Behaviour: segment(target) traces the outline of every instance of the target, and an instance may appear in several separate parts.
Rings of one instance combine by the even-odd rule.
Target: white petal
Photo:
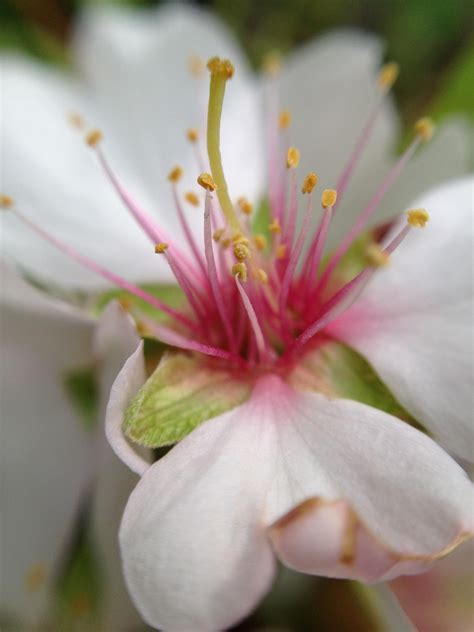
[[[209,77],[206,70],[200,79],[190,77],[189,60],[192,55],[198,55],[205,61],[215,55],[230,57],[236,68],[235,76],[229,84],[224,108],[222,138],[224,167],[229,183],[230,192],[233,197],[246,193],[254,198],[262,182],[262,147],[257,96],[247,63],[233,36],[212,14],[188,5],[175,4],[140,12],[115,8],[93,10],[87,13],[76,35],[76,52],[79,66],[93,87],[104,108],[113,116],[121,141],[125,144],[140,168],[147,187],[154,197],[160,217],[165,216],[168,227],[177,226],[166,177],[170,167],[177,163],[184,166],[183,190],[196,189],[196,178],[199,172],[192,149],[185,137],[185,129],[205,126]],[[202,216],[194,211],[189,218],[199,236],[202,232]],[[205,152],[205,138],[201,145]]]
[[[18,279],[3,277],[9,273],[2,268],[2,286],[16,287],[23,304],[3,304],[1,326],[1,390],[2,436],[0,440],[2,492],[2,574],[6,581],[2,583],[0,611],[11,614],[28,627],[38,623],[45,614],[65,547],[71,544],[69,540],[82,496],[89,481],[93,454],[90,437],[68,398],[63,382],[67,373],[92,361],[92,326],[90,322],[65,313]]]
[[[368,359],[403,406],[431,430],[448,449],[468,460],[473,459],[472,410],[472,376],[473,354],[471,329],[473,320],[472,303],[472,223],[474,179],[463,179],[443,186],[421,197],[413,206],[427,208],[432,218],[423,233],[411,234],[393,256],[390,265],[380,271],[368,287],[364,296],[352,310],[336,322],[331,329],[332,333],[353,346]]]
[[[274,557],[262,522],[264,501],[274,467],[274,434],[272,426],[261,415],[261,400],[257,398],[241,407],[201,425],[145,473],[129,500],[119,533],[126,580],[134,600],[143,617],[150,625],[172,632],[224,630],[250,612],[268,589],[274,574]]]
[[[118,460],[106,439],[102,424],[98,430],[97,444],[98,460],[97,479],[92,507],[92,525],[97,552],[100,557],[100,566],[103,582],[101,597],[102,618],[101,622],[105,629],[133,629],[139,627],[141,619],[130,599],[125,586],[121,566],[117,535],[120,521],[127,499],[137,482],[137,476]],[[141,343],[130,318],[117,303],[110,303],[104,311],[95,336],[95,350],[100,363],[101,409],[102,413],[101,418],[105,417],[105,410],[112,384],[127,359]],[[144,458],[149,458],[149,454],[143,454]]]
[[[34,220],[42,227],[80,252],[131,281],[161,281],[170,279],[166,265],[158,263],[151,244],[125,210],[102,173],[95,157],[85,145],[79,132],[67,123],[69,113],[79,111],[86,119],[89,126],[100,126],[105,119],[91,105],[82,88],[72,79],[40,64],[14,57],[2,57],[0,69],[3,89],[1,126],[4,161],[1,185],[3,191],[15,199],[20,210]],[[2,248],[35,278],[62,286],[90,289],[102,287],[107,283],[52,247],[10,214],[2,214]],[[107,140],[108,125],[103,125],[107,151],[110,145],[113,160],[134,192],[142,193],[130,171],[120,168],[127,163]]]
[[[128,442],[121,430],[123,414],[134,395],[144,383],[146,378],[143,348],[143,342],[138,338],[129,315],[124,312],[117,303],[111,303],[107,308],[96,339],[96,345],[105,362],[103,381],[108,392],[112,383],[105,418],[105,430],[106,436],[114,452],[133,472],[141,475],[149,468],[149,462],[140,455]]]
[[[380,67],[382,51],[379,41],[371,36],[347,30],[331,33],[306,46],[289,58],[282,80],[282,104],[293,112],[293,121],[290,131],[291,143],[301,150],[300,172],[304,174],[311,170],[316,171],[323,187],[334,187],[353,150],[357,139],[368,117],[377,92],[377,74]],[[380,112],[376,125],[334,221],[330,236],[330,246],[334,247],[343,231],[348,229],[356,214],[361,211],[373,189],[378,185],[391,162],[391,155],[398,132],[398,121],[391,101],[388,97]]]
[[[367,582],[384,580],[401,574],[421,572],[436,558],[447,552],[473,530],[472,517],[473,488],[464,471],[433,441],[407,424],[376,409],[348,400],[330,400],[320,394],[286,392],[280,388],[280,395],[275,391],[272,402],[274,418],[282,447],[283,460],[268,507],[270,520],[287,502],[285,488],[292,494],[293,509],[272,526],[271,535],[278,554],[285,564],[302,571],[338,577],[361,579]]]

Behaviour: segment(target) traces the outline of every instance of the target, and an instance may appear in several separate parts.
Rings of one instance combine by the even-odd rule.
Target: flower
[[[17,206],[13,215],[77,261],[169,316],[164,323],[147,314],[140,303],[128,303],[143,333],[200,356],[174,353],[164,358],[146,384],[142,343],[129,358],[113,385],[105,428],[114,451],[142,478],[128,501],[120,531],[125,577],[137,607],[148,624],[170,630],[206,630],[227,627],[250,611],[269,588],[275,572],[275,557],[301,571],[373,582],[422,571],[472,533],[472,486],[462,469],[427,435],[410,425],[420,421],[455,452],[465,456],[465,368],[469,361],[463,333],[469,289],[464,267],[470,180],[439,189],[407,211],[407,221],[371,233],[364,252],[366,263],[347,279],[349,248],[364,230],[399,173],[432,130],[428,121],[419,121],[414,142],[389,173],[325,265],[320,266],[333,218],[347,220],[341,201],[357,206],[347,187],[373,132],[380,135],[388,118],[386,94],[396,69],[386,65],[379,76],[379,92],[363,133],[336,186],[322,190],[320,222],[311,230],[317,176],[311,170],[299,185],[296,170],[306,155],[302,144],[284,148],[289,115],[278,116],[273,81],[266,82],[270,102],[269,169],[271,218],[267,234],[252,234],[248,217],[251,205],[247,198],[230,199],[225,157],[243,147],[232,181],[241,194],[258,187],[259,167],[258,133],[247,134],[240,121],[253,128],[254,117],[243,117],[242,104],[255,100],[251,80],[243,75],[237,116],[229,117],[227,142],[220,130],[224,91],[235,70],[226,57],[211,57],[207,139],[209,169],[197,150],[197,182],[205,192],[203,248],[196,239],[197,232],[183,211],[177,185],[182,175],[181,167],[170,170],[171,193],[188,247],[177,238],[174,224],[167,233],[129,193],[110,165],[129,166],[131,155],[111,158],[96,127],[85,134],[114,190],[152,242],[149,253],[167,263],[187,300],[186,308],[164,304],[160,297],[130,282],[138,268],[132,240],[126,258],[113,234],[115,217],[96,242],[99,261],[92,261],[47,230],[46,219],[39,226]],[[389,412],[360,401],[354,390],[319,369],[333,366],[333,340],[347,342],[369,360],[396,396]],[[342,64],[338,81],[318,86],[319,93],[339,107],[333,91],[357,77],[358,47]],[[127,437],[150,446],[169,443],[186,436],[166,457],[151,465],[128,444]],[[451,284],[441,282],[441,274],[430,275],[439,260],[437,245],[442,243],[456,274]],[[332,42],[327,41],[319,53],[325,77],[334,78],[327,65],[333,59]],[[310,141],[316,122],[301,119],[294,135]],[[412,233],[429,219],[425,206],[434,214],[429,234],[418,240]],[[430,343],[443,332],[445,308],[451,317],[443,349]],[[174,63],[181,59],[184,45],[166,66],[175,84],[180,84]],[[43,264],[42,274],[64,283],[64,272]],[[309,203],[298,227],[298,187]],[[455,414],[456,432],[448,432],[444,420],[447,406]],[[24,265],[38,265],[38,251],[25,251]],[[447,379],[455,380],[455,400],[445,401]],[[321,153],[330,162],[336,141],[331,137]],[[297,80],[302,93],[308,89],[308,68]],[[178,9],[177,32],[182,40],[187,28]],[[288,86],[304,67],[297,65],[282,84]],[[198,135],[192,127],[186,136],[195,149]],[[193,207],[199,195],[193,190],[185,197]],[[11,244],[25,235],[12,227]],[[136,140],[132,116],[126,132]],[[133,52],[151,43],[134,40]],[[322,168],[318,180],[333,185]],[[134,76],[126,91],[134,99]],[[214,42],[212,28],[202,47]],[[335,356],[352,352],[339,345]],[[102,263],[106,251],[112,254],[106,268]],[[142,280],[156,274],[151,264]],[[365,74],[367,55],[363,50],[361,65]],[[456,208],[457,213],[445,214],[445,206]],[[426,382],[431,391],[419,397]],[[82,246],[79,230],[72,238]],[[166,148],[167,128],[160,139]],[[77,275],[76,284],[90,283]],[[394,345],[396,352],[380,353]],[[162,107],[177,107],[168,100]]]
[[[82,420],[65,387],[67,377],[84,368],[95,369],[101,383],[101,408],[104,409],[110,387],[121,366],[138,342],[136,334],[130,330],[120,337],[107,335],[115,321],[116,306],[110,305],[106,311],[107,333],[101,323],[94,334],[94,320],[76,309],[45,295],[21,280],[4,265],[0,267],[2,285],[1,353],[5,368],[0,375],[3,426],[1,447],[3,512],[2,516],[3,552],[2,564],[9,578],[0,599],[0,618],[3,625],[44,626],[51,616],[57,594],[57,582],[73,543],[80,511],[89,501],[92,518],[89,527],[94,546],[100,547],[99,558],[105,581],[101,615],[105,624],[113,626],[119,621],[137,625],[138,616],[128,599],[116,567],[116,544],[110,537],[110,529],[117,528],[125,500],[135,484],[135,476],[117,465],[105,445],[100,427],[91,427]],[[84,601],[82,615],[88,613]]]

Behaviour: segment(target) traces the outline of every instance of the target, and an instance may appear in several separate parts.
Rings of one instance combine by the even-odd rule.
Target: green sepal
[[[205,363],[200,359],[179,353],[169,355],[164,358],[132,401],[125,414],[123,429],[126,435],[133,441],[141,445],[152,448],[170,445],[182,439],[201,423],[219,415],[243,403],[250,395],[251,385],[247,381],[240,379],[229,372]]]
[[[289,380],[290,385],[297,390],[310,390],[322,393],[329,397],[355,400],[388,413],[401,419],[419,429],[424,430],[420,424],[402,407],[365,358],[349,346],[331,339],[327,339],[302,358],[291,374]]]
[[[78,414],[80,419],[88,430],[94,428],[97,422],[99,409],[99,391],[94,368],[90,367],[76,369],[71,371],[66,374],[63,381],[65,389]]]
[[[132,308],[136,307],[139,312],[159,322],[164,322],[170,317],[143,300],[133,295],[128,292],[120,289],[111,289],[99,295],[93,303],[92,311],[96,316],[100,315],[110,301],[115,300],[129,302]],[[184,293],[178,285],[139,284],[139,287],[169,306],[174,308],[178,308],[187,302]]]

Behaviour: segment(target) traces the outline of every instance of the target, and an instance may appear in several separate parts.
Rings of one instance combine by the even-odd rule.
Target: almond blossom
[[[469,330],[472,289],[467,262],[471,246],[470,224],[472,179],[462,179],[437,188],[418,199],[399,220],[380,207],[422,143],[430,139],[433,127],[427,118],[417,122],[413,141],[361,204],[349,186],[356,174],[364,171],[372,140],[382,133],[390,108],[388,93],[398,71],[394,64],[385,65],[374,83],[364,125],[338,176],[327,177],[324,168],[301,172],[306,142],[312,142],[313,116],[300,121],[303,143],[293,145],[288,110],[278,110],[278,83],[285,96],[285,80],[266,79],[269,219],[266,232],[254,232],[250,218],[253,198],[261,183],[261,151],[255,86],[244,70],[234,106],[223,105],[225,92],[240,75],[228,58],[213,56],[208,63],[210,78],[207,124],[187,128],[193,154],[184,174],[199,184],[184,197],[195,209],[191,215],[182,208],[183,168],[167,170],[174,213],[155,218],[146,208],[146,194],[131,194],[145,176],[155,185],[154,160],[133,173],[133,154],[119,154],[120,140],[89,126],[84,135],[110,188],[130,214],[127,224],[99,185],[81,173],[79,195],[97,212],[85,223],[85,207],[69,218],[63,206],[71,194],[66,179],[55,190],[47,178],[27,191],[16,169],[8,170],[2,204],[11,211],[6,242],[10,252],[35,233],[43,238],[22,251],[22,264],[53,284],[92,290],[91,276],[62,269],[63,258],[43,257],[43,242],[95,274],[139,299],[121,303],[130,311],[141,333],[171,347],[147,381],[143,342],[127,360],[113,386],[107,411],[106,433],[113,450],[141,479],[127,502],[119,534],[125,578],[138,610],[149,625],[168,630],[218,630],[228,627],[249,613],[271,586],[278,560],[303,572],[375,582],[424,571],[472,534],[472,485],[462,468],[429,435],[459,457],[472,457],[469,421]],[[326,344],[343,342],[367,359],[401,406],[395,415],[349,394],[324,369]],[[175,307],[135,282],[170,277],[180,286],[184,300]],[[393,220],[370,234],[355,272],[344,265],[353,247],[366,230],[389,216]],[[182,439],[165,457],[152,465],[131,444],[153,447],[174,443]],[[39,189],[52,210],[38,222],[28,212]],[[137,143],[133,115],[119,131],[133,139],[139,152],[155,150],[149,138]],[[309,87],[303,63],[286,80],[287,87],[302,73],[288,97]],[[109,335],[124,336],[132,325],[125,313],[109,325]],[[330,162],[338,139],[333,133],[319,155]],[[333,54],[331,41],[318,52],[325,73]],[[341,67],[352,80],[356,55]],[[87,100],[73,86],[72,93],[86,112]],[[332,99],[332,90],[319,87],[321,99]],[[178,11],[177,31],[189,32]],[[132,220],[143,230],[144,238],[135,237]],[[162,156],[166,156],[167,129],[163,127]],[[74,114],[71,122],[82,129],[84,119]],[[151,254],[141,269],[138,262],[142,252]],[[345,145],[344,118],[337,130]],[[161,312],[165,318],[150,315],[149,307]],[[168,110],[184,101],[162,103]],[[231,177],[227,175],[226,157],[230,155]],[[135,98],[133,77],[127,91]],[[6,69],[15,77],[15,60]],[[372,178],[380,165],[372,161]],[[233,185],[241,197],[230,197]],[[159,278],[157,259],[165,270]],[[123,102],[116,112],[128,113]]]

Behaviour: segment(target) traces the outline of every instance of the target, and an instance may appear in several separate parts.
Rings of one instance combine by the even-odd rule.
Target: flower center
[[[283,140],[291,123],[291,114],[285,110],[276,115],[274,107],[269,142],[269,196],[271,214],[266,233],[254,233],[251,222],[252,204],[243,196],[233,203],[229,194],[220,151],[221,122],[226,85],[235,72],[231,61],[213,57],[208,63],[210,82],[207,124],[207,149],[209,173],[198,149],[199,130],[192,128],[187,131],[187,139],[196,147],[198,164],[202,172],[196,180],[205,192],[202,247],[190,227],[178,190],[182,169],[175,166],[168,175],[179,219],[188,248],[186,252],[135,202],[113,171],[101,146],[102,133],[94,128],[86,134],[86,142],[96,153],[103,170],[126,207],[151,240],[156,253],[165,258],[187,300],[185,308],[175,309],[149,293],[81,255],[34,223],[14,206],[13,200],[7,196],[0,196],[0,206],[13,209],[21,220],[56,247],[128,292],[169,315],[168,325],[155,322],[130,302],[129,308],[142,330],[170,345],[218,358],[238,367],[257,368],[289,364],[320,333],[354,303],[377,269],[387,264],[391,255],[414,227],[423,227],[429,219],[424,208],[407,211],[407,223],[383,245],[374,240],[367,244],[365,264],[358,273],[348,279],[340,275],[341,260],[365,229],[381,201],[422,141],[431,138],[432,126],[427,118],[416,123],[414,141],[394,165],[333,254],[324,260],[326,242],[331,223],[372,130],[385,95],[395,80],[398,70],[393,63],[383,67],[379,76],[379,95],[354,150],[334,188],[324,189],[321,194],[319,218],[314,209],[314,193],[318,180],[316,173],[310,172],[298,183],[297,173],[300,157],[299,149],[290,146],[283,152]],[[200,197],[189,191],[183,198],[192,206],[200,206]],[[306,199],[304,212],[299,214],[302,199]]]

